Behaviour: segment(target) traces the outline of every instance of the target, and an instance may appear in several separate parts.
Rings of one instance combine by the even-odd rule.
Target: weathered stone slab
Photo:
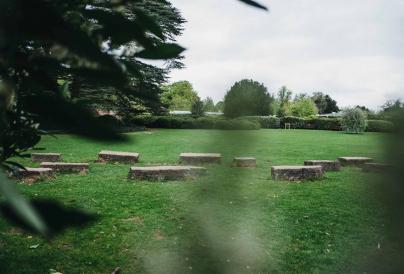
[[[338,158],[338,160],[341,164],[343,166],[351,166],[360,167],[367,163],[373,162],[373,160],[372,158],[364,157],[342,157]]]
[[[394,166],[389,164],[383,163],[365,163],[364,165],[363,163],[362,170],[365,172],[386,173],[391,172],[394,168]]]
[[[56,162],[44,162],[40,164],[41,167],[46,168],[51,168],[56,172],[63,172],[82,173],[88,173],[89,168],[89,164],[87,163],[74,163]]]
[[[137,163],[139,159],[140,154],[139,153],[129,152],[109,151],[102,151],[98,154],[99,160],[99,162],[110,162],[129,163]]]
[[[161,180],[159,181],[173,180],[186,179],[195,177],[206,173],[206,169],[202,167],[184,166],[154,166],[150,167],[131,167],[129,173],[129,179],[140,180]]]
[[[28,167],[24,170],[25,169],[20,169],[15,173],[15,177],[19,180],[20,180],[26,183],[34,183],[41,179],[42,178],[50,178],[54,176],[54,171],[50,168],[28,168]]]
[[[183,164],[202,164],[217,163],[221,163],[221,154],[217,153],[181,153],[180,156],[180,163]]]
[[[24,169],[22,169],[18,170],[18,176],[21,177],[37,176],[41,176],[48,177],[53,175],[54,173],[54,171],[50,168],[32,168],[26,167],[25,171]]]
[[[233,166],[236,167],[256,167],[256,158],[250,157],[235,157],[233,160]]]
[[[319,179],[323,177],[324,172],[322,166],[273,166],[271,169],[272,178],[275,180],[286,180],[290,181],[305,180],[310,180]]]
[[[341,165],[339,161],[331,160],[308,160],[304,162],[305,167],[306,166],[321,166],[323,167],[323,171],[338,171],[341,169]]]
[[[31,160],[34,162],[60,162],[61,160],[61,154],[59,153],[32,153],[31,156]]]

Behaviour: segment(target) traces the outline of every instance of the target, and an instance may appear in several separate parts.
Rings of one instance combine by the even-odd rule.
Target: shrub
[[[137,116],[130,119],[129,124],[138,126],[142,125],[153,128],[161,128],[184,129],[194,129],[198,128],[203,129],[220,129],[233,130],[231,129],[240,130],[253,130],[260,129],[260,124],[254,121],[250,121],[246,119],[226,119],[222,117],[203,117],[197,118],[189,116],[179,117],[181,116],[160,116],[156,117],[148,116]]]
[[[259,124],[261,128],[270,129],[276,129],[280,127],[280,119],[276,117],[270,116],[245,116],[241,118],[258,123],[260,123]]]
[[[144,126],[149,127],[155,123],[157,117],[156,116],[146,115],[131,115],[130,118],[129,116],[125,122],[125,123],[131,126]]]
[[[216,121],[215,126],[216,129],[229,130],[256,130],[260,129],[260,126],[258,122],[249,121],[245,119],[233,119],[229,120],[220,120]]]
[[[392,132],[394,129],[394,125],[392,122],[383,120],[368,120],[367,123],[367,127],[366,131],[371,132]]]
[[[286,123],[290,123],[292,128],[301,129],[302,129],[306,128],[305,123],[306,125],[306,122],[304,118],[295,117],[291,116],[285,116],[287,117],[282,117],[280,120],[280,127],[283,128],[284,128]]]
[[[343,128],[346,132],[355,133],[357,134],[365,131],[367,122],[365,113],[360,109],[358,108],[352,108],[354,109],[349,109],[345,110],[342,118],[342,122]]]
[[[289,123],[291,124],[291,128],[300,129],[304,129],[327,130],[332,130],[337,131],[342,130],[342,120],[338,118],[304,118],[289,116],[285,117],[280,118],[280,127],[284,129],[285,123]]]

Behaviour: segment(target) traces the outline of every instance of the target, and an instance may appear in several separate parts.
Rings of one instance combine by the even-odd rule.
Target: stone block
[[[341,169],[341,165],[339,161],[331,160],[308,160],[304,162],[305,167],[306,166],[321,166],[323,167],[323,171],[338,171]]]
[[[15,177],[25,183],[34,183],[41,179],[42,178],[50,178],[54,176],[54,171],[50,168],[31,168],[27,167],[24,171],[24,169],[20,169],[15,173]]]
[[[250,157],[235,157],[233,160],[233,164],[231,164],[235,167],[256,167],[256,158]]]
[[[290,181],[307,180],[313,180],[322,178],[324,173],[322,166],[274,166],[271,168],[272,180],[286,180]]]
[[[206,169],[202,167],[184,166],[153,166],[151,167],[131,167],[129,173],[129,179],[140,180],[157,180],[161,181],[186,179],[193,178],[197,176],[202,175],[206,173]]]
[[[183,164],[204,164],[217,163],[221,163],[221,154],[215,153],[181,153],[180,156],[180,163]]]
[[[372,158],[364,157],[341,157],[337,159],[341,164],[342,166],[346,166],[361,167],[366,163],[374,162]]]
[[[139,153],[129,152],[109,151],[102,151],[98,154],[99,160],[99,162],[106,162],[131,163],[137,163],[139,160]]]
[[[81,173],[84,174],[88,173],[89,168],[89,164],[87,163],[78,163],[52,162],[44,162],[40,164],[41,167],[46,168],[50,168],[57,172]]]
[[[57,153],[32,153],[31,156],[31,160],[34,162],[60,162],[61,160],[61,154]]]

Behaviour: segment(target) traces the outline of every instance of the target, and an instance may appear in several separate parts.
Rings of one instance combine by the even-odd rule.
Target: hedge
[[[367,127],[366,131],[371,132],[392,132],[394,129],[394,125],[392,122],[383,120],[368,120],[367,123]]]
[[[282,117],[280,120],[280,128],[284,128],[286,123],[290,123],[291,127],[291,128],[298,129],[303,129],[326,130],[332,130],[337,131],[342,130],[342,126],[341,119],[337,118],[304,118],[288,116],[286,117]]]
[[[280,128],[280,119],[276,117],[272,116],[243,116],[242,119],[246,119],[247,120],[256,122],[260,124],[261,128],[270,129],[275,129]]]
[[[228,130],[232,129],[253,130],[261,128],[284,128],[285,123],[290,123],[292,129],[302,129],[325,130],[339,131],[342,130],[342,120],[339,118],[302,118],[289,116],[280,118],[269,116],[246,116],[235,119],[227,119],[221,116],[212,116],[196,118],[191,116],[156,116],[145,115],[141,116],[133,116],[125,123],[131,126],[144,126],[152,128],[192,129],[224,129]],[[381,120],[368,120],[367,132],[392,132],[394,127],[392,122]]]
[[[189,116],[185,117],[177,116],[151,116],[146,115],[142,116],[136,116],[129,118],[126,122],[133,126],[139,126],[141,125],[152,128],[160,128],[183,129],[213,129],[236,130],[257,130],[261,128],[258,122],[245,119],[226,119],[222,117],[206,117],[194,118]]]

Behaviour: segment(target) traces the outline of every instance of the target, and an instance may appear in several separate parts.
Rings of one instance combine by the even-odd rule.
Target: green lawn
[[[0,220],[0,273],[49,273],[49,268],[65,273],[111,273],[118,265],[124,273],[366,273],[383,272],[380,254],[387,255],[394,262],[394,247],[389,235],[384,231],[387,223],[382,206],[377,197],[378,182],[375,175],[362,173],[359,169],[345,168],[340,172],[329,172],[322,181],[300,183],[276,182],[270,179],[270,165],[299,164],[308,159],[335,159],[340,156],[368,156],[380,161],[384,159],[383,144],[388,135],[372,133],[361,135],[350,135],[339,132],[295,130],[224,131],[194,130],[157,130],[130,134],[130,142],[118,144],[98,143],[69,135],[46,136],[38,146],[46,148],[45,152],[62,152],[64,161],[87,162],[91,163],[89,175],[59,175],[55,179],[30,186],[19,184],[19,188],[27,195],[38,198],[55,198],[67,205],[98,213],[102,217],[95,224],[83,229],[71,229],[47,242],[36,236],[21,232]],[[141,152],[140,165],[155,164],[176,164],[180,152],[221,152],[224,162],[219,166],[208,166],[209,174],[195,181],[163,182],[140,182],[127,180],[129,165],[94,164],[101,149]],[[230,168],[230,162],[234,156],[255,156],[259,166],[254,169]],[[21,162],[30,166],[36,166],[27,160]],[[38,243],[38,248],[29,248]]]

